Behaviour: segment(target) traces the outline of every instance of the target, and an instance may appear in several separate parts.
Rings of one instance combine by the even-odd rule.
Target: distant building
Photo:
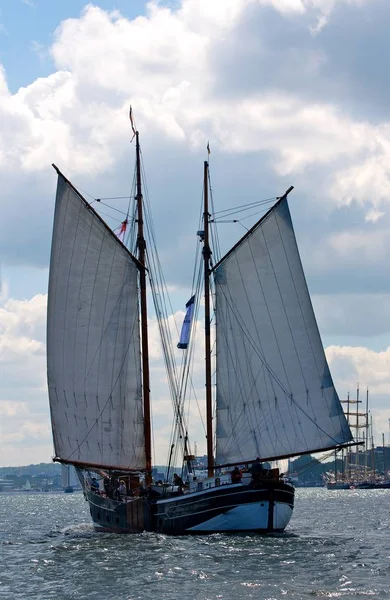
[[[4,479],[0,479],[0,492],[2,491],[6,491],[12,489],[14,484],[12,480]]]

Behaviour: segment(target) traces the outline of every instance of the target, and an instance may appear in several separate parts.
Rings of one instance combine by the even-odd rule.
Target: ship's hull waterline
[[[171,535],[251,532],[266,533],[282,532],[288,524],[292,516],[294,501],[294,487],[286,482],[265,481],[257,483],[255,487],[251,485],[234,484],[215,487],[200,491],[153,500],[143,497],[132,498],[125,502],[108,498],[87,489],[85,491],[94,525],[97,530],[121,533],[139,533],[143,531],[154,531]]]

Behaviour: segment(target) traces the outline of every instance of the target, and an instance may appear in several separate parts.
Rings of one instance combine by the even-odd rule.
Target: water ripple
[[[91,525],[87,506],[81,494],[66,495],[0,494],[0,598],[49,600],[103,598],[107,600],[145,600],[155,596],[163,600],[186,598],[193,600],[235,600],[243,597],[258,600],[300,600],[334,598],[345,600],[367,598],[390,600],[389,490],[334,491],[315,490],[298,490],[295,513],[289,529],[285,534],[268,536],[250,535],[229,536],[219,534],[195,537],[168,537],[160,534],[146,533],[132,536],[96,533]]]

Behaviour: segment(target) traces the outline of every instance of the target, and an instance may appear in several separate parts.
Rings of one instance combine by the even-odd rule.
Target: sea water
[[[257,535],[223,535],[170,537],[159,534],[121,535],[96,533],[91,525],[88,506],[81,493],[67,494],[35,493],[0,493],[0,598],[15,599],[100,599],[104,600],[169,599],[202,600],[252,598],[262,600],[335,598],[348,599],[364,598],[390,600],[390,490],[345,490],[331,491],[321,488],[297,489],[294,515],[285,533],[271,536]]]

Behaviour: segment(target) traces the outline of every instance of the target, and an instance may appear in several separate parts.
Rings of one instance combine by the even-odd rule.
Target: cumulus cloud
[[[185,0],[177,11],[150,2],[148,16],[129,21],[115,11],[110,13],[90,4],[79,19],[68,19],[59,25],[50,51],[57,69],[51,76],[37,80],[13,95],[8,92],[3,74],[2,106],[4,117],[12,118],[8,135],[2,142],[3,165],[36,171],[41,170],[53,159],[69,167],[71,172],[88,172],[112,166],[119,139],[129,137],[123,125],[124,111],[130,97],[137,103],[137,117],[146,130],[155,129],[162,135],[194,143],[213,137],[218,147],[227,152],[268,151],[275,155],[274,165],[283,174],[299,172],[312,164],[333,162],[337,157],[345,159],[352,156],[361,163],[368,153],[378,155],[385,164],[388,153],[388,131],[365,122],[352,121],[342,109],[324,99],[308,105],[300,95],[266,80],[262,88],[238,98],[213,96],[213,84],[219,77],[218,64],[209,59],[227,35],[234,35],[246,12],[255,7],[265,23],[267,15],[261,12],[266,5],[271,6],[285,18],[291,13],[304,14],[314,10],[329,13],[340,3],[330,2],[227,0],[210,4],[204,1]],[[349,176],[341,170],[335,183],[334,195],[344,197],[343,185],[348,187]],[[378,171],[372,173],[371,163],[359,166],[366,175],[367,182],[377,180]],[[380,199],[389,191],[384,164],[379,169],[383,180]],[[349,192],[366,199],[367,189],[358,185]],[[235,45],[245,47],[245,39],[240,36]],[[231,89],[235,81],[233,72]]]
[[[0,402],[1,440],[4,460],[9,464],[23,464],[28,456],[34,456],[37,461],[49,459],[52,452],[51,433],[46,386],[45,331],[46,309],[46,296],[38,295],[28,300],[19,301],[8,298],[5,291],[2,295],[0,307]]]
[[[55,181],[49,165],[54,162],[81,187],[96,196],[128,194],[132,178],[128,105],[131,100],[137,124],[143,135],[149,187],[154,193],[152,203],[159,221],[161,255],[171,283],[188,286],[188,266],[193,248],[201,183],[199,176],[207,139],[211,144],[212,177],[216,203],[223,207],[274,195],[294,183],[298,189],[298,200],[292,200],[292,212],[310,288],[317,294],[316,303],[325,332],[351,334],[360,325],[368,339],[382,328],[387,331],[388,284],[390,169],[390,124],[382,62],[390,49],[387,28],[388,1],[345,0],[184,0],[173,9],[151,1],[145,15],[129,20],[117,11],[108,12],[90,3],[79,17],[60,22],[48,49],[33,44],[36,51],[51,57],[54,71],[11,94],[5,70],[0,66],[0,175],[2,179],[0,242],[1,257],[8,262],[48,267]],[[32,440],[40,419],[47,419],[44,356],[44,326],[45,296],[38,294],[28,300],[13,300],[4,293],[0,308],[2,370],[7,366],[8,387],[1,400],[2,412],[11,417],[15,401],[21,406],[16,433]],[[376,382],[374,354],[366,357],[371,367],[365,373],[354,348],[345,346],[343,352],[329,351],[333,365],[350,378]],[[158,379],[163,381],[156,323],[151,321],[152,355]],[[163,391],[158,413],[168,411],[168,397]],[[31,422],[31,430],[21,424]]]

